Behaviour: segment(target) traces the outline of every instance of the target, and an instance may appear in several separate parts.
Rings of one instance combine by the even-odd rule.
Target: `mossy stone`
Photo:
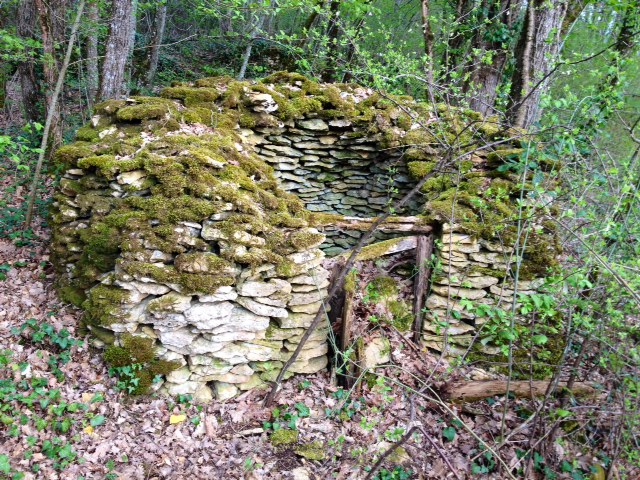
[[[310,460],[320,461],[326,459],[326,454],[324,445],[319,441],[312,441],[314,442],[304,443],[295,447],[294,451],[297,455],[301,456]]]
[[[269,437],[270,442],[274,446],[285,446],[294,444],[298,442],[299,432],[296,430],[292,430],[281,428],[272,433]]]
[[[159,118],[168,113],[168,107],[165,105],[149,103],[151,104],[147,104],[133,105],[120,108],[117,112],[116,116],[118,120],[131,122],[132,121],[136,121]]]
[[[55,162],[63,165],[68,168],[74,165],[75,161],[81,158],[93,155],[94,148],[93,148],[90,142],[75,142],[58,148],[55,152],[53,158]]]

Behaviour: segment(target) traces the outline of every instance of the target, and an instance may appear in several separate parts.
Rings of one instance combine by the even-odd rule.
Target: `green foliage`
[[[121,345],[112,345],[106,348],[104,354],[104,360],[109,366],[109,375],[118,377],[116,388],[132,395],[140,395],[149,393],[151,386],[160,379],[160,375],[165,375],[182,366],[178,361],[167,361],[156,358],[156,353],[153,339],[129,334],[124,334],[121,339]]]
[[[87,403],[64,401],[65,377],[64,367],[70,360],[74,348],[84,342],[74,338],[64,329],[58,330],[48,323],[30,319],[12,330],[12,335],[16,335],[16,341],[28,343],[37,348],[33,351],[40,358],[47,358],[46,366],[56,377],[57,382],[54,388],[49,379],[35,374],[29,378],[24,374],[31,366],[26,362],[17,362],[13,360],[13,352],[9,350],[0,350],[0,419],[6,434],[12,437],[23,437],[22,441],[26,448],[23,458],[28,459],[37,451],[42,453],[56,470],[61,471],[79,460],[73,446],[73,439],[82,427],[89,425],[96,428],[104,424],[106,420],[103,415],[96,415],[90,411],[90,404],[102,401],[102,396],[98,393]],[[10,457],[3,454],[0,457],[0,473],[3,478],[23,478],[26,473],[12,466]],[[37,474],[41,465],[37,463],[32,466],[32,473]],[[33,432],[29,436],[23,432]]]
[[[283,411],[279,408],[274,408],[271,413],[271,421],[267,421],[263,422],[263,428],[267,430],[271,429],[275,432],[283,428],[286,428],[292,430],[297,430],[297,423],[300,418],[305,418],[310,416],[310,409],[303,403],[299,402],[294,405],[294,410],[287,410]]]
[[[376,480],[407,480],[412,478],[413,474],[412,470],[403,468],[402,466],[395,466],[391,471],[385,468],[381,468],[377,474],[373,478]]]
[[[366,405],[364,397],[360,397],[359,399],[354,399],[350,398],[350,392],[343,389],[339,389],[332,393],[332,395],[338,402],[335,408],[325,408],[325,415],[328,417],[336,417],[345,421],[351,419],[359,412],[364,409]]]
[[[12,329],[11,334],[21,336],[28,342],[49,351],[50,353],[47,363],[51,368],[54,375],[61,381],[65,377],[60,367],[68,363],[71,358],[71,350],[74,346],[82,344],[82,342],[71,337],[69,331],[65,329],[57,330],[50,324],[43,322],[39,322],[33,318],[27,320],[21,325]]]
[[[20,130],[12,132],[6,128],[6,134],[0,135],[0,159],[2,159],[2,166],[0,170],[0,180],[4,185],[0,197],[0,237],[10,238],[18,245],[29,245],[34,233],[30,230],[23,230],[23,224],[26,212],[26,201],[15,199],[14,195],[27,190],[30,186],[32,175],[32,167],[40,150],[39,146],[41,133],[43,126],[37,122],[23,126]],[[39,185],[35,204],[37,213],[46,218],[46,212],[51,200],[47,194],[45,185]],[[45,165],[45,174],[50,172]]]
[[[443,427],[442,434],[443,437],[446,441],[451,442],[455,439],[456,433],[455,427],[449,426],[444,428]]]

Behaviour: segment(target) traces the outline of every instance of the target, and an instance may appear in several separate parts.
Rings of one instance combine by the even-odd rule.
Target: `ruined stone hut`
[[[448,319],[448,345],[453,352],[465,349],[482,321],[459,301],[466,298],[485,305],[508,305],[514,296],[513,266],[520,257],[520,291],[533,293],[554,262],[557,251],[552,226],[542,220],[549,210],[534,201],[518,208],[517,199],[526,197],[530,187],[517,171],[502,167],[518,156],[529,139],[469,110],[415,102],[410,98],[383,94],[352,84],[320,85],[300,75],[281,73],[254,82],[212,77],[163,89],[159,97],[136,97],[99,103],[90,122],[77,131],[77,142],[58,148],[54,159],[65,168],[54,202],[52,247],[61,298],[84,309],[82,323],[111,366],[142,365],[136,394],[161,386],[171,394],[194,394],[198,400],[225,399],[274,379],[320,308],[330,280],[325,260],[350,250],[374,217],[384,212],[427,174],[432,175],[414,198],[385,224],[361,258],[374,258],[377,253],[394,253],[394,245],[415,246],[415,232],[431,232],[440,245],[427,299],[423,339],[430,348],[441,348],[444,334],[438,320]],[[328,366],[328,323],[314,332],[290,373],[314,373]],[[523,250],[514,252],[522,208],[527,208],[527,221],[536,223]]]

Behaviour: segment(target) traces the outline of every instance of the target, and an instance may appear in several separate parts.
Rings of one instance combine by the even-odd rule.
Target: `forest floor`
[[[195,406],[188,398],[169,398],[158,394],[131,398],[117,388],[117,378],[111,377],[99,351],[89,346],[86,338],[76,337],[80,310],[61,303],[53,289],[54,274],[48,249],[50,232],[39,217],[32,238],[0,240],[0,478],[93,479],[365,479],[382,454],[384,458],[372,478],[385,479],[432,478],[516,478],[499,466],[502,462],[514,474],[527,466],[522,454],[532,445],[532,426],[525,421],[532,406],[523,401],[496,397],[464,406],[442,402],[437,396],[437,387],[455,378],[471,378],[479,372],[469,367],[455,369],[434,355],[417,347],[407,338],[389,326],[377,325],[391,339],[391,358],[350,393],[335,386],[328,371],[286,380],[273,408],[262,408],[265,391],[252,390],[228,401]],[[550,453],[532,459],[531,478],[586,478],[591,459],[556,443]],[[570,467],[549,477],[544,474],[548,457]],[[294,442],[277,445],[272,436],[275,422]],[[16,206],[24,200],[24,188],[10,195]],[[501,432],[509,433],[506,440],[500,443]]]

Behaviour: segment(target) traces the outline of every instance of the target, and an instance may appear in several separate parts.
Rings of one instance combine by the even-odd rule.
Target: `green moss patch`
[[[293,451],[298,455],[311,460],[320,461],[325,459],[326,455],[325,448],[323,444],[319,441],[312,442],[306,443],[296,446]]]
[[[104,360],[120,378],[121,383],[128,393],[135,395],[147,394],[156,376],[165,375],[180,367],[180,363],[176,361],[167,361],[156,358],[155,343],[153,339],[129,334],[124,334],[121,339],[121,345],[112,345],[106,348],[104,355]]]
[[[291,430],[282,428],[278,430],[273,432],[269,437],[270,442],[274,446],[285,446],[294,444],[298,442],[299,432],[296,430]]]
[[[153,119],[162,117],[168,113],[168,108],[166,105],[152,104],[143,104],[139,105],[134,105],[121,108],[117,111],[117,119],[121,121],[132,121],[148,119]]]

